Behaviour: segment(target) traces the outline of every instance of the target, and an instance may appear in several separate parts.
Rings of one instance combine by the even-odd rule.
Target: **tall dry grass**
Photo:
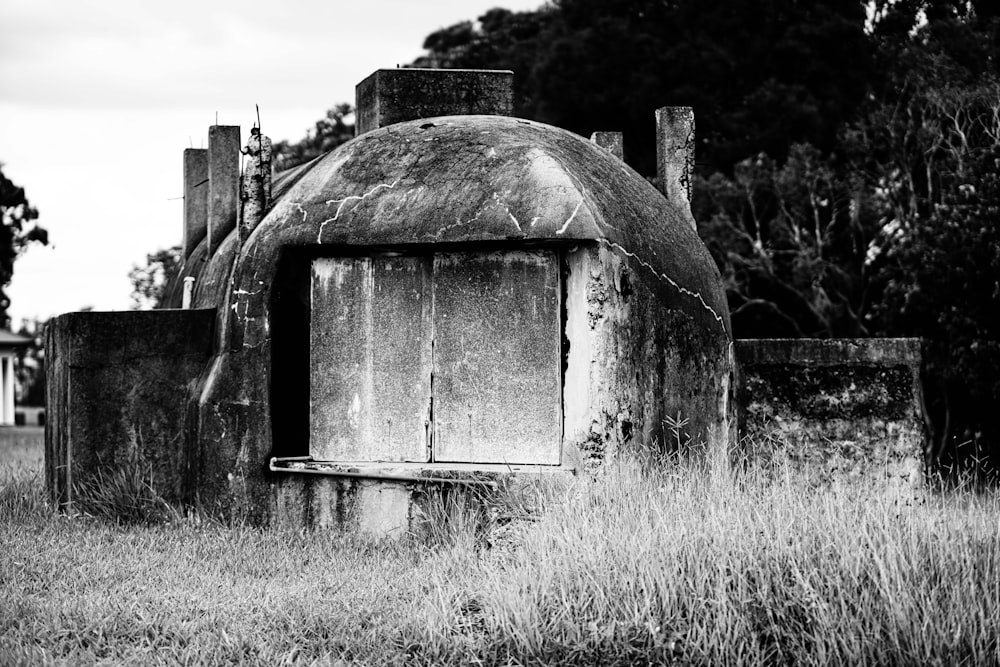
[[[633,462],[618,462],[592,482],[580,481],[554,497],[541,521],[524,527],[520,546],[505,559],[478,567],[472,588],[452,587],[450,604],[439,606],[435,621],[425,633],[427,647],[447,649],[433,659],[532,664],[895,664],[1000,664],[1000,502],[996,493],[908,494],[875,487],[811,488],[791,478],[776,482],[751,466],[740,479],[722,485],[692,474],[682,465],[654,471]]]
[[[0,663],[285,664],[661,664],[1000,664],[1000,500],[996,492],[900,493],[874,487],[818,488],[750,466],[738,477],[712,480],[683,466],[618,461],[596,477],[513,485],[475,505],[454,497],[430,511],[422,536],[391,543],[338,534],[222,526],[168,513],[156,524],[123,525],[91,516],[67,517],[54,514],[44,504],[39,477],[8,477],[0,482],[0,643]]]

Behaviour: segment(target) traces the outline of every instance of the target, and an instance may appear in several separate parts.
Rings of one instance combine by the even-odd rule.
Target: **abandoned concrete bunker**
[[[499,475],[571,473],[594,468],[617,452],[643,448],[663,453],[676,443],[676,423],[685,419],[685,438],[718,454],[731,440],[733,355],[728,309],[719,273],[694,228],[682,181],[666,184],[667,197],[603,146],[555,127],[510,117],[510,72],[381,70],[359,85],[359,136],[322,157],[276,176],[257,220],[239,212],[239,128],[212,126],[207,151],[185,151],[185,259],[163,311],[71,314],[57,319],[48,352],[59,361],[51,376],[48,484],[58,503],[72,502],[73,482],[111,467],[140,466],[165,498],[257,522],[347,526],[383,533],[407,528],[414,502],[435,485],[488,481]],[[270,149],[256,132],[248,142],[244,185]],[[686,161],[691,123],[663,129],[663,137],[680,137],[677,164]],[[439,114],[425,118],[430,94]]]

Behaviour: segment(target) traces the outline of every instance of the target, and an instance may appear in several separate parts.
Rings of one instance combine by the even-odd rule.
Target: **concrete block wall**
[[[769,339],[736,341],[736,355],[739,367],[740,434],[744,452],[751,458],[773,462],[780,468],[810,476],[817,484],[867,481],[914,487],[922,483],[924,430],[920,412],[919,373],[921,356],[919,339],[901,339]]]
[[[48,366],[47,399],[49,418],[46,423],[45,446],[46,485],[51,499],[60,508],[72,504],[75,485],[94,481],[101,476],[137,468],[165,500],[177,504],[190,501],[193,493],[193,466],[185,432],[187,402],[193,384],[197,381],[211,355],[215,310],[153,311],[67,313],[52,320],[47,330],[46,357]]]

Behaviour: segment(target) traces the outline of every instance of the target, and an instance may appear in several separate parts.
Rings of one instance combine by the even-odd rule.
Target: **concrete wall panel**
[[[512,251],[501,253],[450,253],[434,255],[434,309],[435,337],[434,360],[434,455],[435,461],[556,465],[560,464],[561,416],[561,341],[559,264],[556,253],[549,251]]]
[[[630,452],[646,455],[691,454],[720,468],[726,465],[723,460],[734,438],[735,404],[731,395],[733,370],[728,333],[721,322],[707,329],[682,310],[663,307],[664,298],[697,299],[698,293],[674,295],[674,286],[634,258],[620,256],[602,245],[588,244],[566,254],[566,333],[568,348],[564,392],[566,445],[572,464],[589,470],[615,454]]]
[[[312,296],[310,396],[311,414],[310,454],[317,460],[352,461],[428,461],[427,423],[430,409],[431,358],[430,281],[428,261],[413,257],[364,257],[360,258],[324,258],[313,261]]]

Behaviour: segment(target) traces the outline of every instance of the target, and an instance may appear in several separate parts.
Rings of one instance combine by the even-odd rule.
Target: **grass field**
[[[503,527],[473,513],[428,538],[380,544],[349,536],[221,526],[186,517],[157,524],[126,527],[93,518],[55,515],[43,503],[40,430],[9,429],[0,432],[0,664],[692,664],[1000,664],[1000,497],[960,491],[914,499],[867,488],[810,490],[790,481],[764,484],[751,472],[736,482],[709,483],[677,466],[650,472],[635,463],[614,464],[596,479],[530,488],[527,505],[548,508]]]

